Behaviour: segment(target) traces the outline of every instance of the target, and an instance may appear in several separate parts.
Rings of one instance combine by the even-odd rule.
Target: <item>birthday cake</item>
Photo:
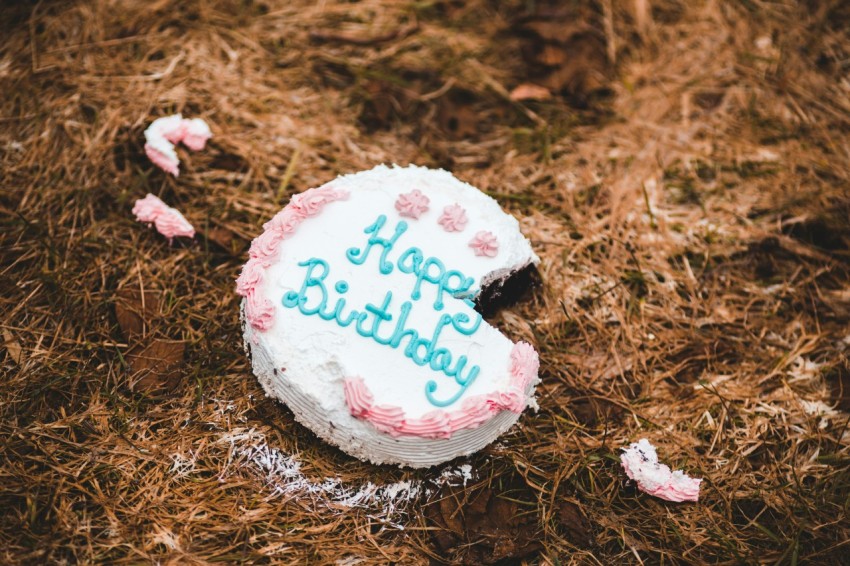
[[[513,342],[481,318],[481,299],[532,270],[539,260],[513,217],[503,212],[495,200],[444,171],[412,166],[404,168],[380,166],[368,171],[339,177],[325,185],[294,196],[288,205],[264,225],[264,232],[251,244],[250,257],[236,283],[241,297],[245,342],[255,373],[267,394],[284,402],[298,420],[322,438],[361,460],[424,468],[482,449],[513,425],[526,407],[533,407],[539,365],[536,350],[525,342]]]

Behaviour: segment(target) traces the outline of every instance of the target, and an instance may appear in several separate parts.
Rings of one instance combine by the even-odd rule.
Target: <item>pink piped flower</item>
[[[495,235],[488,231],[479,231],[469,243],[469,247],[472,248],[476,256],[495,257],[498,252],[498,241]]]
[[[459,232],[463,230],[467,224],[468,219],[464,208],[457,204],[453,204],[445,207],[442,214],[438,220],[438,222],[447,232]]]
[[[450,418],[447,412],[441,409],[436,409],[425,414],[421,417],[417,419],[406,419],[398,429],[399,433],[403,434],[435,439],[440,438],[446,439],[451,438],[453,430],[451,426]]]
[[[185,217],[176,209],[168,206],[160,199],[153,194],[149,194],[143,199],[137,200],[132,208],[132,212],[138,221],[154,225],[157,231],[171,241],[177,236],[193,238],[195,234],[195,230]]]
[[[362,377],[357,376],[350,378],[346,378],[343,383],[345,400],[351,415],[357,418],[367,418],[374,404],[374,399],[371,393],[368,389]]]
[[[666,465],[659,463],[656,448],[646,439],[641,439],[623,450],[621,457],[621,463],[627,476],[632,480],[636,482],[639,489],[649,494],[668,501],[678,502],[689,501],[697,501],[699,497],[700,484],[703,479],[691,478],[681,470],[673,471]]]
[[[387,405],[371,406],[367,419],[378,430],[388,433],[392,436],[396,437],[400,435],[399,429],[404,421],[405,413],[401,407]]]
[[[530,383],[538,380],[539,362],[539,357],[533,346],[525,342],[520,341],[514,345],[511,354],[510,372],[512,377],[510,382],[520,390],[525,391]]]
[[[501,409],[494,407],[490,401],[488,395],[480,394],[465,399],[461,404],[460,409],[453,411],[449,413],[450,420],[453,430],[458,430],[470,428],[476,428],[489,420]]]
[[[401,216],[417,219],[429,209],[429,198],[423,194],[418,189],[414,189],[413,191],[399,195],[395,203],[395,207]]]

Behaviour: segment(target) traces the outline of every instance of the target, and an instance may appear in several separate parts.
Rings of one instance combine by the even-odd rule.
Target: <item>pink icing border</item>
[[[305,219],[318,215],[327,204],[340,200],[346,200],[349,196],[349,191],[342,189],[337,189],[331,186],[325,186],[305,191],[292,197],[290,203],[274,217],[264,225],[265,232],[254,240],[249,251],[249,258],[236,282],[236,293],[246,299],[245,314],[247,322],[255,329],[262,332],[269,330],[273,326],[275,308],[271,301],[261,296],[259,291],[262,286],[265,269],[274,263],[278,255],[280,243],[292,234]]]
[[[353,417],[370,422],[375,428],[392,436],[410,435],[436,439],[441,438],[448,439],[458,430],[476,428],[504,409],[520,415],[531,399],[526,394],[527,387],[538,377],[539,359],[534,347],[524,342],[519,342],[512,348],[510,370],[511,379],[507,390],[472,396],[462,402],[459,409],[449,411],[438,409],[429,412],[418,418],[406,418],[404,412],[400,407],[374,404],[374,397],[361,377],[350,377],[345,379],[343,384],[345,400]]]

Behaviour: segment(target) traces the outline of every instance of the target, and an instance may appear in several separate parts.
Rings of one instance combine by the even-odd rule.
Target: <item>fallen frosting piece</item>
[[[495,200],[446,172],[414,167],[382,167],[342,177],[293,197],[288,205],[264,225],[265,231],[254,240],[235,291],[243,297],[242,312],[245,340],[256,376],[268,395],[286,402],[297,420],[350,455],[373,462],[425,468],[482,449],[513,425],[527,407],[536,407],[534,392],[538,380],[539,358],[531,344],[513,341],[485,321],[476,309],[482,291],[510,280],[522,284],[521,277],[539,261],[515,219],[503,211]],[[481,254],[467,245],[471,234],[482,233]]]
[[[145,152],[149,159],[160,168],[176,177],[179,173],[179,159],[175,150],[175,144],[182,142],[191,150],[196,151],[203,149],[208,139],[213,136],[206,122],[200,118],[188,119],[183,119],[180,114],[155,119],[145,132]]]
[[[171,241],[177,236],[193,238],[196,230],[177,209],[168,206],[160,199],[151,193],[144,198],[136,201],[132,210],[138,221],[154,225],[157,231]]]
[[[700,484],[702,479],[691,478],[680,470],[672,472],[668,466],[659,463],[655,447],[646,439],[641,439],[626,448],[622,448],[621,462],[628,477],[637,483],[639,489],[649,494],[668,501],[678,502],[698,500]]]

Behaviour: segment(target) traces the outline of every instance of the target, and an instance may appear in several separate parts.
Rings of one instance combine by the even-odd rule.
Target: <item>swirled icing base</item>
[[[423,468],[478,451],[511,427],[526,407],[535,405],[533,396],[538,370],[537,354],[528,343],[515,344],[472,311],[472,299],[487,286],[538,262],[515,219],[504,213],[494,200],[444,171],[381,166],[369,171],[341,177],[322,187],[297,195],[252,244],[250,258],[237,282],[237,292],[243,296],[242,317],[254,371],[267,394],[286,403],[298,421],[353,456],[374,462]]]

